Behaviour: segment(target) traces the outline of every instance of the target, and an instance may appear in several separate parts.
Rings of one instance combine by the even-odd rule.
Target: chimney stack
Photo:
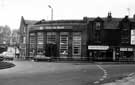
[[[133,16],[133,20],[135,21],[135,13]]]
[[[112,15],[111,14],[113,13],[109,12],[108,11],[108,16],[107,17],[108,21],[111,21],[112,19]]]

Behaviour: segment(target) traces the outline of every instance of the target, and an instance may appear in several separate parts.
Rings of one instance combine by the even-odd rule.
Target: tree
[[[11,35],[11,30],[9,26],[7,25],[3,26],[0,26],[0,44],[9,44]]]

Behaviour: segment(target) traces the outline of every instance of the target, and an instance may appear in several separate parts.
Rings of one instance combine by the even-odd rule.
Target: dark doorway
[[[57,50],[57,45],[55,44],[46,44],[45,49],[45,56],[47,56],[52,58],[56,58],[58,53]]]
[[[106,53],[106,61],[113,61],[113,50],[108,50]]]

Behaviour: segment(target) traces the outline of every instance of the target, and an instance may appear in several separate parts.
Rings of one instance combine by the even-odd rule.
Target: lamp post
[[[48,5],[49,8],[51,8],[51,20],[53,20],[53,9],[51,5]]]

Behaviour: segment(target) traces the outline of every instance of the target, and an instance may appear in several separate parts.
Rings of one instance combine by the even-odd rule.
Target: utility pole
[[[53,7],[50,5],[47,6],[50,8],[51,8],[51,20],[53,20]]]
[[[129,18],[130,16],[130,8],[127,8],[128,14]]]

